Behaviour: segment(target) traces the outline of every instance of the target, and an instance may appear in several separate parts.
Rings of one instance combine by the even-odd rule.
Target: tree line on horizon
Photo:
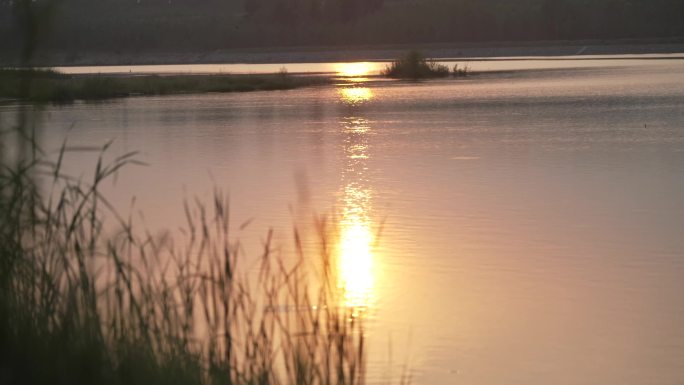
[[[292,27],[300,23],[316,23],[322,21],[337,23],[349,23],[381,10],[384,4],[384,0],[244,0],[244,10],[246,18],[260,22],[269,22]]]
[[[0,40],[0,50],[7,52],[19,49],[27,39],[26,8],[17,5],[28,4],[42,18],[34,22],[38,24],[38,48],[71,52],[76,56],[81,52],[136,52],[154,50],[185,52],[231,48],[320,45],[353,45],[514,41],[651,38],[684,37],[684,0],[345,0],[0,0],[0,36],[10,36]]]

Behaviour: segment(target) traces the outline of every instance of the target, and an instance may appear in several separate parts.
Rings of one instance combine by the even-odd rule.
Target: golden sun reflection
[[[344,294],[344,305],[354,309],[354,314],[358,314],[371,305],[374,280],[373,273],[373,235],[370,222],[359,208],[350,208],[349,212],[346,213],[341,223],[340,241],[339,250],[340,255],[339,260],[340,281]],[[359,194],[359,191],[351,192],[351,195]]]
[[[373,98],[373,93],[371,89],[366,87],[351,87],[347,88],[341,88],[340,93],[342,100],[346,103],[352,105],[357,105],[369,101]]]
[[[357,62],[355,63],[339,63],[335,65],[335,70],[339,76],[346,77],[362,77],[370,75],[374,68],[373,63],[363,62]]]
[[[342,131],[344,138],[344,156],[347,164],[342,174],[343,184],[343,190],[341,196],[341,214],[338,251],[338,269],[339,287],[343,293],[343,305],[351,309],[353,317],[361,316],[372,306],[375,275],[374,264],[374,247],[375,243],[371,213],[372,189],[369,183],[367,161],[370,157],[368,139],[370,132],[369,122],[364,118],[350,117],[343,122]]]

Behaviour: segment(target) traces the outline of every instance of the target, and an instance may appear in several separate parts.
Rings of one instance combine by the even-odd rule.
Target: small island
[[[470,70],[468,65],[462,65],[456,64],[452,71],[448,66],[439,63],[432,59],[428,59],[421,53],[417,51],[411,51],[403,56],[395,60],[384,69],[381,74],[386,77],[400,79],[414,79],[412,80],[431,78],[442,78],[451,76],[456,77],[463,77],[470,74]]]

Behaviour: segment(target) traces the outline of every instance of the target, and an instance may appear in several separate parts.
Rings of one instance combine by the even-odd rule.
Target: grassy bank
[[[115,212],[100,192],[100,186],[122,169],[136,166],[135,152],[115,157],[108,153],[109,144],[104,146],[89,178],[71,179],[60,167],[70,150],[66,145],[55,157],[45,157],[31,131],[20,125],[16,136],[0,129],[0,147],[13,143],[12,156],[1,148],[0,169],[0,383],[20,385],[52,384],[147,385],[295,384],[300,385],[361,384],[365,382],[367,345],[361,316],[343,303],[336,272],[336,225],[320,221],[317,252],[310,254],[303,249],[300,235],[295,228],[293,254],[280,254],[267,233],[261,254],[246,262],[239,241],[231,236],[230,212],[225,195],[217,190],[211,202],[190,201],[178,209],[186,214],[187,224],[183,230],[155,236],[140,227],[130,218]]]
[[[17,69],[0,69],[0,99],[15,99],[36,102],[69,102],[77,100],[96,100],[132,96],[219,92],[241,92],[267,90],[284,90],[329,83],[329,79],[325,77],[305,76],[295,76],[284,73],[257,75],[179,75],[160,76],[156,75],[69,75],[47,70]]]

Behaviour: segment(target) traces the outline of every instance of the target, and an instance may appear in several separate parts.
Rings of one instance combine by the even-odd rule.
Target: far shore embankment
[[[389,61],[403,54],[409,50],[419,50],[429,57],[438,59],[443,58],[463,59],[472,58],[574,56],[591,55],[663,54],[684,53],[684,38],[678,39],[663,39],[564,41],[530,42],[509,42],[454,44],[445,43],[433,44],[354,46],[312,47],[282,47],[229,49],[204,52],[171,52],[167,51],[125,52],[116,53],[104,50],[99,52],[63,52],[37,51],[34,55],[31,64],[39,67],[63,66],[134,65],[244,63],[248,64],[269,63],[306,63],[329,62]],[[19,64],[11,55],[0,55],[0,66],[15,66]]]

